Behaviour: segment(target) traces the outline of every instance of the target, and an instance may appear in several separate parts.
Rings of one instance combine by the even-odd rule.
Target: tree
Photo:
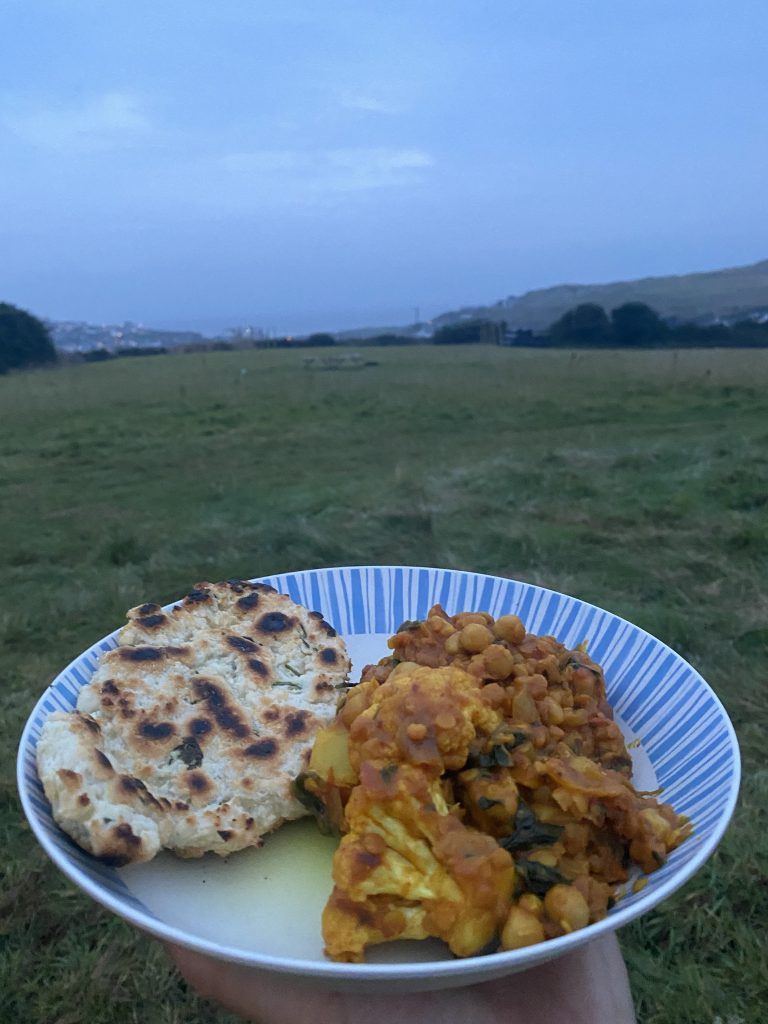
[[[584,303],[568,311],[549,328],[549,337],[557,344],[577,346],[600,346],[609,345],[611,341],[611,325],[605,310],[599,305],[592,303]]]
[[[27,312],[7,303],[0,303],[0,375],[10,370],[41,365],[57,361],[57,354],[47,329],[41,321]]]
[[[488,320],[479,319],[443,326],[434,333],[433,344],[454,344],[481,343],[498,344],[504,330],[498,323]]]
[[[614,340],[618,345],[631,347],[653,345],[665,341],[669,333],[668,326],[653,309],[644,303],[635,301],[622,304],[611,312],[611,318]]]

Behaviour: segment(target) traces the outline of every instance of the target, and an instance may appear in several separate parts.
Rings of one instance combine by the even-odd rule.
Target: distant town
[[[94,324],[82,321],[45,321],[57,349],[63,353],[82,354],[101,349],[111,352],[124,348],[138,349],[153,348],[159,349],[180,348],[205,344],[212,340],[197,332],[176,330],[172,331],[156,329],[129,320],[121,324]]]
[[[258,347],[280,347],[288,343],[317,345],[322,344],[342,344],[397,336],[404,341],[426,341],[432,339],[435,329],[431,322],[423,322],[396,328],[363,328],[358,331],[322,332],[291,336],[279,335],[254,326],[237,327],[211,337],[195,331],[157,329],[130,320],[120,324],[94,324],[82,321],[47,321],[46,326],[57,350],[64,355],[85,356],[102,352],[106,355],[135,353],[145,354],[196,349],[232,349]]]

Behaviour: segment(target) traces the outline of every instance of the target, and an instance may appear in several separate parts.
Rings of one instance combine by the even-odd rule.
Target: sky
[[[562,282],[590,283],[733,266],[768,258],[768,4],[763,0],[386,0],[129,0],[0,0],[0,299],[52,319],[188,328],[211,334],[249,324],[276,333],[407,323]]]

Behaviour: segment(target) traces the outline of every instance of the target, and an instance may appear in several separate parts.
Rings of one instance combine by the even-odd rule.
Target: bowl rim
[[[30,736],[41,714],[41,723],[48,716],[43,704],[57,683],[87,656],[98,657],[107,642],[115,641],[122,625],[84,649],[57,673],[31,709],[20,737],[17,755],[17,785],[24,812],[36,839],[57,868],[80,889],[105,908],[155,938],[223,960],[275,973],[329,982],[464,979],[470,985],[480,973],[511,973],[559,956],[572,949],[619,928],[657,906],[691,879],[716,849],[730,823],[738,798],[741,776],[741,758],[737,736],[724,705],[710,685],[689,662],[660,639],[616,613],[575,596],[510,577],[445,567],[395,564],[329,566],[276,573],[250,578],[249,582],[267,582],[294,577],[350,571],[389,571],[458,573],[467,577],[497,580],[507,585],[514,584],[542,595],[557,595],[609,616],[646,637],[681,661],[690,671],[697,684],[709,694],[728,737],[731,779],[723,811],[695,853],[665,880],[628,907],[617,904],[606,918],[573,933],[520,949],[446,960],[397,963],[335,963],[256,953],[201,938],[132,907],[95,882],[54,843],[39,820],[26,781],[25,760],[32,752]],[[167,610],[177,605],[183,597],[162,606]]]

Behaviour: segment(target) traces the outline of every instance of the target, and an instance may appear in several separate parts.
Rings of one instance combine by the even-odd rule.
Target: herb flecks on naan
[[[162,847],[187,858],[211,851],[224,855],[262,843],[263,835],[306,812],[291,792],[291,781],[305,766],[315,733],[335,716],[338,688],[347,681],[350,663],[343,640],[324,619],[266,585],[234,580],[219,584],[199,583],[178,605],[167,611],[152,603],[131,609],[117,648],[104,654],[91,681],[79,693],[76,712],[56,712],[47,718],[37,747],[38,770],[57,822],[83,848],[114,865],[151,860]]]

